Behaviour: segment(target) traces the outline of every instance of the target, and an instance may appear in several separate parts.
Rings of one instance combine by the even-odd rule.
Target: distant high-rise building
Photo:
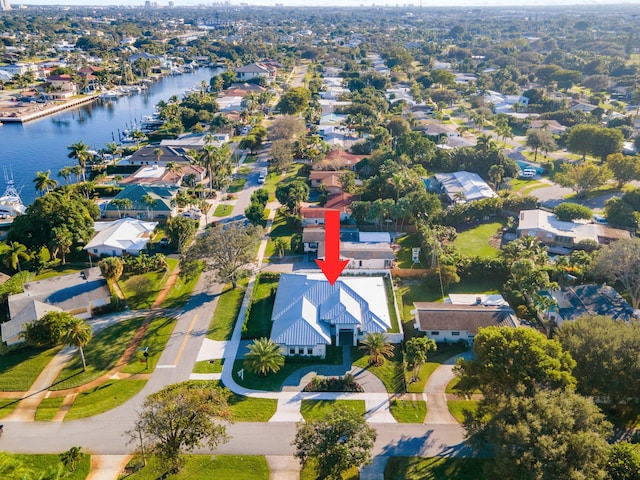
[[[146,0],[145,2],[145,6],[146,8],[150,8],[151,6],[151,2],[150,0]]]
[[[9,3],[9,0],[0,0],[0,11],[6,11],[11,10],[11,7]]]

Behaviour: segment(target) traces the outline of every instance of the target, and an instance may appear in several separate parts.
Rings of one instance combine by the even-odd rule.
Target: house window
[[[295,348],[290,348],[289,351],[289,355],[295,355]]]
[[[439,335],[439,331],[432,331],[429,333],[433,336],[437,336]]]
[[[308,349],[307,347],[307,355],[313,355],[313,348],[309,347]]]
[[[299,355],[304,355],[304,348],[302,347],[301,346],[298,350]]]
[[[460,336],[460,332],[458,331],[452,331],[451,334],[453,336]]]
[[[384,265],[385,268],[391,268],[391,260],[385,260]]]
[[[98,249],[96,248],[97,249],[93,249],[94,254],[95,253],[98,253]]]
[[[316,249],[318,248],[318,242],[309,242],[309,248]]]
[[[361,259],[359,262],[359,267],[362,267],[363,265],[363,263]]]

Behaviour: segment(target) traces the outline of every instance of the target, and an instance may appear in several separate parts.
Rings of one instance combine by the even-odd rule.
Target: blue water
[[[5,185],[2,173],[3,167],[11,170],[24,204],[29,205],[37,195],[32,183],[37,171],[51,170],[51,177],[59,181],[58,173],[61,168],[67,165],[74,165],[75,160],[67,158],[67,146],[82,140],[93,149],[97,150],[104,147],[105,143],[118,139],[118,130],[122,131],[153,112],[157,103],[161,100],[166,100],[173,95],[181,95],[185,90],[200,84],[204,79],[208,84],[210,77],[218,73],[216,69],[202,68],[193,72],[175,76],[168,76],[153,84],[144,93],[123,97],[115,101],[103,104],[96,102],[24,124],[15,124],[5,123],[0,129],[0,196],[4,190]]]

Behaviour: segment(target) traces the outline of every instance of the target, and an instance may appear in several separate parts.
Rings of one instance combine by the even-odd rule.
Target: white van
[[[263,168],[259,170],[258,183],[263,184],[265,183],[267,175],[268,175],[268,170],[267,168]]]
[[[522,170],[521,171],[519,175],[522,178],[534,178],[536,175],[536,170],[531,168],[526,168]]]

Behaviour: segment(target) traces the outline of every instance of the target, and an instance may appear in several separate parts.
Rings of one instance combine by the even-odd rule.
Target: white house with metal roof
[[[436,185],[439,190],[447,195],[450,202],[455,203],[464,203],[489,198],[497,197],[497,195],[481,177],[475,173],[464,171],[459,171],[452,173],[443,173],[435,174]]]
[[[151,238],[152,232],[158,224],[157,222],[149,222],[127,217],[113,222],[95,222],[94,227],[97,233],[87,244],[84,248],[90,255],[99,257],[103,255],[112,256],[121,256],[125,253],[132,255],[137,255],[141,250],[145,249]]]
[[[327,345],[331,345],[334,337],[336,345],[354,345],[367,333],[380,332],[385,333],[392,327],[383,277],[341,277],[331,286],[322,274],[281,274],[273,309],[271,339],[282,346],[285,355],[325,356]]]

